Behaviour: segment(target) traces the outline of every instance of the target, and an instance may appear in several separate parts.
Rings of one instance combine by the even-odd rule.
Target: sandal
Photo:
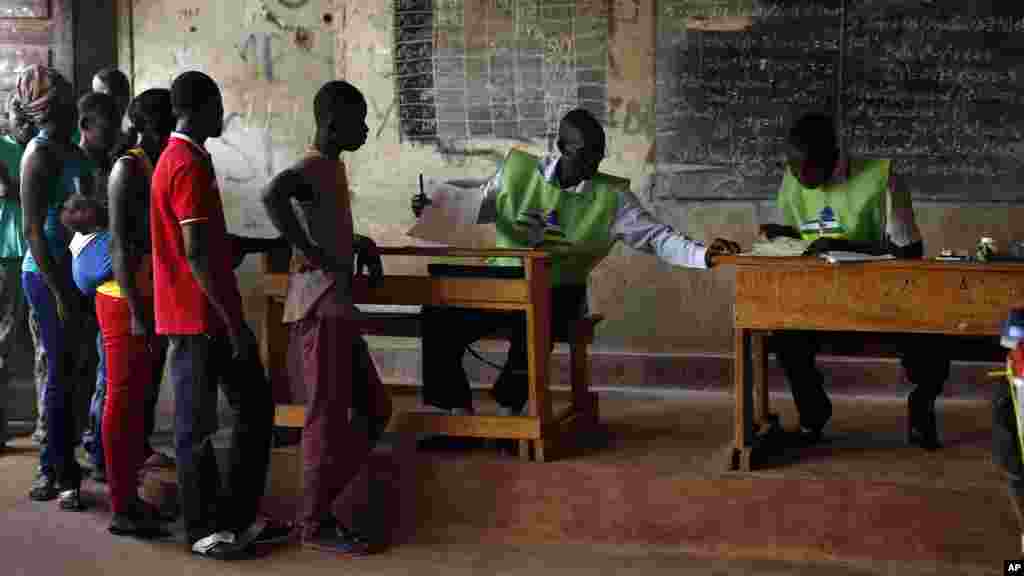
[[[372,554],[374,550],[368,539],[358,532],[340,524],[332,517],[317,528],[312,535],[303,537],[303,545],[314,549],[345,554],[356,557]]]

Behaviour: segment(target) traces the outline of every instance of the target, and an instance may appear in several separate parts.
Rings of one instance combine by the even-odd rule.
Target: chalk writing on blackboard
[[[846,66],[849,71],[844,90],[847,120],[846,140],[852,154],[895,159],[895,170],[906,177],[917,196],[938,199],[1016,201],[1024,199],[1024,192],[1017,186],[1024,172],[1017,150],[1024,141],[1024,127],[1021,123],[1024,103],[1024,8],[1018,3],[1004,3],[970,11],[966,1],[945,4],[944,9],[906,8],[897,13],[853,8],[847,18]],[[955,3],[965,10],[952,10]]]
[[[399,0],[395,5],[395,76],[401,138],[412,141],[430,142],[447,147],[457,146],[481,137],[526,140],[550,138],[556,131],[559,117],[570,108],[586,107],[601,119],[606,115],[607,97],[606,79],[608,10],[604,1],[499,0],[483,3],[454,0]]]
[[[841,123],[845,148],[851,155],[893,159],[895,172],[905,177],[916,197],[940,200],[1024,201],[1024,162],[1024,3],[979,3],[962,0],[923,3],[777,1],[773,0],[730,1],[666,0],[658,5],[656,152],[660,167],[656,197],[682,199],[718,197],[774,198],[781,175],[781,147],[786,128],[796,114],[816,110],[835,114]],[[707,24],[717,18],[747,18],[746,28],[721,31]]]
[[[671,0],[662,4],[658,35],[656,148],[659,173],[656,196],[663,198],[712,197],[765,197],[773,195],[781,175],[782,136],[795,111],[803,109],[831,111],[835,97],[835,85],[841,53],[841,14],[839,2],[816,2],[776,9],[753,6],[744,14],[711,10],[704,2]],[[750,28],[738,31],[688,30],[679,24],[695,17],[738,16],[751,15]],[[674,170],[670,167],[694,164],[709,167],[699,172]]]

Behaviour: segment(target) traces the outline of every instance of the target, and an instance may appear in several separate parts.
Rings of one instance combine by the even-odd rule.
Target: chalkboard
[[[464,146],[475,139],[533,140],[550,138],[557,130],[558,118],[571,108],[585,107],[604,120],[607,108],[606,78],[608,34],[607,4],[602,0],[577,1],[523,0],[397,0],[395,7],[395,72],[400,132],[403,140],[434,143],[448,148]]]
[[[1022,133],[1024,85],[1024,3],[957,0],[886,2],[863,0],[744,2],[721,3],[696,0],[671,0],[659,4],[656,141],[659,179],[651,200],[713,198],[769,199],[775,196],[781,176],[782,142],[788,125],[796,115],[810,111],[832,112],[841,123],[845,148],[852,156],[891,158],[917,198],[937,200],[1023,201],[1024,190],[1016,185],[1024,176]]]
[[[1021,162],[1024,139],[1024,2],[946,2],[911,7],[879,9],[851,2],[847,20],[847,70],[845,86],[846,141],[852,155],[893,158],[897,172],[904,175],[918,197],[940,200],[1024,201],[1024,166]]]
[[[782,138],[795,110],[804,109],[833,111],[841,52],[841,0],[795,3],[784,8],[756,9],[752,5],[731,14],[705,2],[678,0],[659,3],[656,144],[659,177],[654,199],[701,197],[708,198],[752,198],[773,196],[782,175],[780,161]],[[725,31],[702,29],[701,24],[709,19],[721,22]],[[691,171],[694,164],[707,166],[704,170]]]

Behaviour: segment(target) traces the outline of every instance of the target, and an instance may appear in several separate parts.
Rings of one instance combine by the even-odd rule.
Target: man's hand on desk
[[[738,243],[726,239],[716,238],[706,250],[705,259],[705,264],[710,268],[715,265],[715,261],[718,256],[725,255],[739,254],[741,249]]]
[[[762,241],[770,241],[777,237],[787,237],[796,239],[800,239],[801,237],[798,231],[791,226],[776,224],[765,224],[760,226],[760,232],[759,236]]]
[[[362,275],[364,267],[369,274],[369,285],[374,288],[378,283],[383,274],[383,269],[382,262],[378,247],[372,239],[368,237],[360,235],[355,235],[355,240],[354,249],[356,257],[356,276]]]

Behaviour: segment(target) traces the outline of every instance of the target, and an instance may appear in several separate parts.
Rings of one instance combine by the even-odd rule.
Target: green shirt
[[[784,217],[785,223],[799,230],[804,240],[813,240],[821,237],[840,238],[856,242],[877,243],[883,239],[886,232],[886,196],[889,186],[890,160],[861,160],[850,163],[848,177],[824,185],[815,189],[805,188],[787,167],[778,198],[778,206]]]
[[[22,231],[21,206],[15,198],[2,198],[0,202],[0,259],[21,259],[27,251],[27,246]],[[12,182],[16,183],[20,182],[20,162],[26,148],[9,136],[2,136],[0,140],[0,161],[2,168],[6,170]]]
[[[564,244],[544,248],[552,254],[551,280],[553,285],[586,285],[590,271],[608,254],[615,241],[612,230],[620,202],[620,193],[629,187],[629,180],[601,173],[594,177],[588,191],[582,195],[566,194],[556,185],[547,181],[538,169],[538,157],[514,149],[508,156],[502,168],[501,187],[496,199],[497,217],[496,224],[498,248],[525,248],[529,245],[526,232],[516,224],[526,212],[536,210],[545,214],[564,236]],[[522,265],[518,258],[502,258],[491,261],[499,265]]]

